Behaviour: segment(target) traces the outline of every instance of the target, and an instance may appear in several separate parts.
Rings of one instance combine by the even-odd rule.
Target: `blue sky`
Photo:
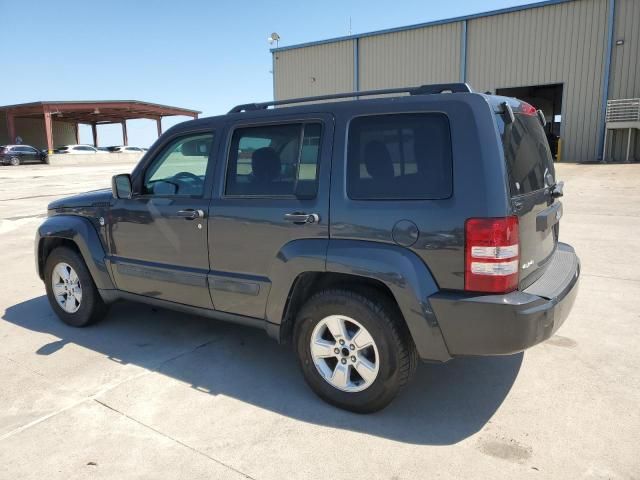
[[[536,2],[521,0],[413,0],[403,1],[375,0],[273,1],[155,0],[0,0],[0,21],[2,25],[0,91],[0,105],[43,100],[82,100],[135,99],[201,110],[204,116],[222,114],[235,104],[272,99],[271,57],[267,37],[273,31],[280,33],[282,46],[349,34],[349,17],[353,34],[463,15]],[[140,120],[128,122],[129,144],[147,146],[156,139],[155,122]],[[120,126],[99,127],[100,145],[122,143]],[[81,142],[90,143],[90,128],[81,130]],[[163,120],[164,128],[185,119],[177,117]]]

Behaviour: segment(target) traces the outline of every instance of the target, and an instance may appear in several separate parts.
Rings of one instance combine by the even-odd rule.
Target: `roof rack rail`
[[[251,103],[238,105],[231,109],[228,113],[239,113],[249,111],[264,110],[271,106],[287,105],[297,103],[307,103],[317,101],[338,99],[354,97],[357,98],[367,96],[406,93],[413,95],[421,95],[447,93],[469,93],[473,92],[472,88],[466,83],[445,83],[441,84],[424,85],[415,87],[408,87],[384,89],[331,94],[309,97],[296,98],[276,101],[257,103]]]

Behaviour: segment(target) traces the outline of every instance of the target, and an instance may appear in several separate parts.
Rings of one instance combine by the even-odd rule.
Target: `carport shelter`
[[[54,136],[57,145],[73,143],[79,143],[79,124],[91,124],[94,146],[98,147],[98,125],[118,123],[122,125],[123,144],[128,145],[126,121],[132,119],[149,119],[156,120],[158,135],[162,133],[161,118],[168,116],[186,116],[196,119],[201,112],[193,110],[133,100],[112,100],[108,101],[70,101],[48,102],[44,101],[4,106],[0,106],[0,144],[14,144],[19,136],[23,142],[41,148],[45,146],[51,152],[54,147]],[[1,125],[6,122],[5,128]]]

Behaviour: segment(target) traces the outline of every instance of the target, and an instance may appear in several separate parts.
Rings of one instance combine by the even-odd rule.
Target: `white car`
[[[54,150],[54,154],[91,154],[100,153],[100,151],[93,146],[85,145],[67,145],[65,146],[59,147]]]
[[[144,149],[139,147],[129,146],[110,146],[112,147],[107,147],[108,151],[112,153],[144,153]]]

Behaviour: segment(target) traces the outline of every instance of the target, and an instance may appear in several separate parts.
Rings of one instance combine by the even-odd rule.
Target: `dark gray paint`
[[[525,303],[541,305],[548,301],[519,291],[508,295],[481,297],[462,293],[464,282],[464,221],[470,217],[498,217],[514,214],[509,197],[501,143],[494,119],[496,100],[483,94],[460,93],[445,95],[429,95],[331,103],[232,114],[186,122],[172,128],[160,138],[132,173],[133,199],[112,199],[104,190],[55,202],[50,207],[51,218],[40,228],[37,240],[39,258],[41,236],[68,238],[77,243],[106,301],[128,298],[221,319],[263,327],[278,339],[292,287],[301,274],[330,272],[347,274],[383,283],[395,298],[422,358],[444,361],[454,354],[473,353],[473,345],[453,349],[445,340],[454,322],[467,317],[463,306],[489,302],[489,297],[503,304],[501,314],[511,315]],[[349,121],[355,116],[400,112],[443,112],[450,121],[453,146],[453,197],[442,200],[399,201],[351,201],[345,192],[345,144]],[[237,126],[318,119],[324,124],[317,198],[313,199],[287,198],[224,198],[223,190],[228,144],[232,130]],[[148,198],[138,195],[145,170],[168,142],[183,134],[216,132],[202,198]],[[284,214],[296,212],[318,213],[319,223],[298,225],[284,221]],[[178,209],[202,209],[206,214],[205,221],[175,217]],[[504,352],[514,350],[513,338],[506,336],[500,347]],[[105,215],[106,225],[102,228],[96,220]],[[566,297],[576,296],[571,284]],[[553,299],[547,310],[555,311]]]

